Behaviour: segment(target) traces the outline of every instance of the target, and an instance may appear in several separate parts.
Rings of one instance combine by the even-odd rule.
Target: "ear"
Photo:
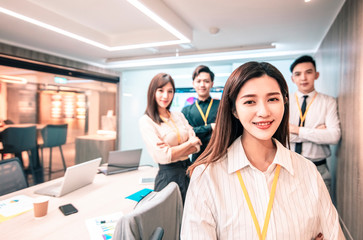
[[[235,109],[232,114],[233,114],[236,119],[239,119],[237,113]]]
[[[196,89],[195,84],[195,80],[193,80],[192,84],[194,89]]]
[[[319,72],[316,72],[315,76],[315,80],[317,80],[319,78],[320,74]]]
[[[211,81],[211,89],[213,87],[214,83],[214,81]]]

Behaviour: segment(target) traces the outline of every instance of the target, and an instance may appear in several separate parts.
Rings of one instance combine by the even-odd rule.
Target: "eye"
[[[279,99],[274,97],[275,98],[270,98],[268,101],[270,102],[279,101]]]
[[[249,105],[250,105],[254,103],[254,101],[252,100],[248,100],[246,101],[242,104]]]

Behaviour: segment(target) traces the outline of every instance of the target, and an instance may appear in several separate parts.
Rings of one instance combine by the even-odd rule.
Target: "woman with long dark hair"
[[[289,100],[288,89],[285,79],[275,67],[268,63],[248,62],[236,69],[228,79],[224,89],[217,116],[215,129],[210,142],[206,149],[193,165],[188,169],[191,175],[191,180],[186,199],[183,217],[182,234],[182,239],[310,239],[315,238],[322,239],[322,233],[328,239],[345,239],[339,225],[338,215],[331,201],[329,194],[319,173],[313,164],[300,155],[287,149],[289,140]]]
[[[187,168],[191,165],[188,155],[200,151],[201,141],[196,137],[192,127],[188,123],[184,116],[181,112],[171,112],[170,109],[175,91],[175,86],[174,81],[170,75],[163,73],[158,73],[151,81],[148,89],[147,100],[147,107],[144,114],[139,121],[139,127],[144,141],[147,147],[149,153],[153,159],[159,166],[159,171],[155,180],[155,191],[159,191],[173,181],[179,185],[183,201],[184,202],[185,196],[189,183],[189,177],[186,173]]]

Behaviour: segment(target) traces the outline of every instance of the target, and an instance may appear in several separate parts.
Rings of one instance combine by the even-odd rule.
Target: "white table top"
[[[133,171],[107,176],[98,173],[93,183],[59,198],[50,198],[47,216],[41,219],[35,219],[32,210],[1,223],[0,224],[1,239],[6,240],[10,239],[14,240],[49,239],[55,240],[58,239],[90,239],[88,231],[85,222],[88,219],[106,215],[121,211],[126,214],[132,211],[137,202],[124,198],[144,188],[153,188],[153,184],[146,185],[138,183],[141,177],[155,177],[158,169],[150,167],[140,167],[138,171]],[[31,197],[36,197],[41,196],[33,193],[37,189],[49,184],[58,179],[34,186],[9,194],[0,197],[0,201],[19,195],[25,195]],[[71,203],[79,210],[75,214],[64,216],[58,208],[60,205]]]

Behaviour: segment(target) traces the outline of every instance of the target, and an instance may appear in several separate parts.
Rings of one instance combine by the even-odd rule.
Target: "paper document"
[[[18,195],[2,201],[0,201],[0,223],[7,220],[33,209],[33,198],[23,195]]]
[[[86,224],[90,237],[91,240],[108,240],[112,239],[113,234],[117,223],[119,219],[123,216],[123,212],[119,212],[108,215],[102,216],[101,216],[89,219],[86,220]]]

